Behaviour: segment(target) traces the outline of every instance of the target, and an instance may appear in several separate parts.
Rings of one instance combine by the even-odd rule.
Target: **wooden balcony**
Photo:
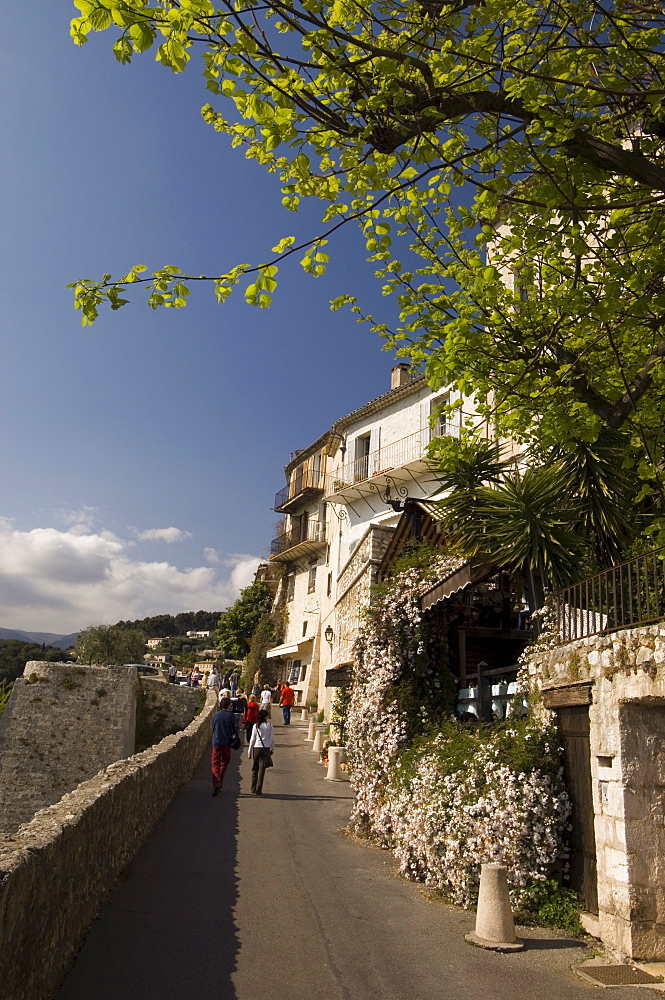
[[[291,531],[279,534],[271,543],[271,561],[286,562],[307,556],[314,555],[326,546],[326,523],[315,520],[309,519],[305,528],[299,527]]]
[[[278,512],[287,512],[298,507],[299,505],[319,496],[323,493],[325,486],[325,477],[321,472],[312,470],[295,475],[290,483],[278,492],[275,497],[274,510]]]

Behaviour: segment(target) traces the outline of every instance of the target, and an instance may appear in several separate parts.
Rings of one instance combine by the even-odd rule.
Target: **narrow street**
[[[598,997],[597,989],[583,984],[569,968],[583,954],[579,945],[554,932],[526,929],[527,949],[519,954],[503,955],[475,949],[464,942],[463,933],[473,927],[474,915],[429,899],[421,888],[398,878],[390,853],[356,843],[339,832],[349,817],[352,799],[349,784],[326,781],[300,725],[280,726],[273,710],[277,741],[274,769],[267,772],[263,798],[250,795],[250,766],[245,750],[233,756],[222,795],[212,799],[207,757],[201,762],[193,779],[182,789],[101,912],[57,996],[57,1000],[252,1000],[265,995],[272,999],[353,1000],[451,997],[457,1000],[515,1000],[537,996],[553,1000]],[[639,997],[635,988],[615,988],[612,995],[617,1000]]]

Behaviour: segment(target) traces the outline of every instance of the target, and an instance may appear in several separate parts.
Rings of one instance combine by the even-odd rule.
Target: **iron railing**
[[[318,543],[324,543],[326,539],[326,523],[310,519],[305,526],[299,526],[288,532],[281,533],[272,541],[270,551],[273,556],[279,555],[287,550],[305,542]]]
[[[359,482],[367,480],[425,457],[425,450],[435,434],[460,437],[460,424],[445,423],[436,430],[426,427],[412,434],[383,446],[339,467],[328,479],[326,492],[330,494],[339,491]]]
[[[665,546],[635,557],[552,594],[560,644],[596,634],[652,623],[665,618]]]
[[[275,497],[274,509],[278,511],[286,504],[310,489],[323,491],[325,483],[323,473],[317,470],[313,470],[303,471],[299,469],[292,478],[290,484],[286,486],[278,492]]]

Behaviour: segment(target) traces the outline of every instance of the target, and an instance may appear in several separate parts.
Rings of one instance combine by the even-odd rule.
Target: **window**
[[[298,681],[300,676],[301,660],[294,660],[291,666],[289,677],[289,683],[292,684],[298,683]]]
[[[316,581],[317,561],[312,561],[309,566],[308,587],[308,593],[314,592],[316,587]]]
[[[306,677],[307,668],[307,664],[302,664],[301,669],[300,680],[302,683],[305,679]]]
[[[356,482],[364,480],[368,478],[369,470],[370,433],[356,438],[355,445],[354,480]]]
[[[326,596],[329,597],[331,596],[332,588],[332,573],[328,573],[327,578]]]
[[[302,634],[303,638],[306,635],[308,626],[308,622],[307,621],[303,621],[302,626]]]
[[[295,587],[295,572],[291,572],[287,575],[286,584],[286,596],[288,602],[294,599]]]
[[[430,406],[430,416],[431,434],[432,438],[445,436],[450,430],[449,416],[446,410],[449,400],[449,395],[446,394],[431,400]]]

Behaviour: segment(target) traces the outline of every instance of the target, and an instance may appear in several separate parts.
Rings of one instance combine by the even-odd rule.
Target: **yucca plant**
[[[552,451],[549,461],[558,461],[569,477],[577,503],[581,529],[589,540],[600,563],[606,565],[618,560],[636,532],[636,519],[635,502],[637,478],[623,468],[627,452],[627,442],[621,434],[607,430],[593,443],[576,439]]]
[[[631,537],[630,513],[633,490],[631,480],[622,467],[627,448],[619,435],[606,434],[594,444],[574,440],[520,472],[501,459],[499,448],[489,442],[462,445],[446,469],[437,471],[436,479],[448,494],[438,501],[439,514],[452,546],[467,557],[482,556],[490,563],[504,567],[521,580],[533,608],[541,606],[545,589],[563,586],[579,576],[581,556],[593,549],[599,562],[612,562]]]

